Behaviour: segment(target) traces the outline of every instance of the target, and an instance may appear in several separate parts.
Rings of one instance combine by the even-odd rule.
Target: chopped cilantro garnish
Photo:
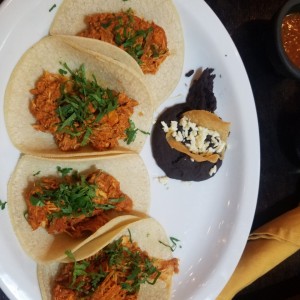
[[[125,12],[128,18],[128,22],[124,23],[122,17],[117,16],[115,20],[119,20],[113,29],[114,38],[114,42],[115,42],[117,46],[121,47],[129,54],[140,64],[142,64],[141,58],[144,53],[144,48],[146,44],[148,35],[153,31],[153,26],[146,29],[135,30],[134,27],[133,9],[129,9]],[[106,28],[110,26],[112,21],[108,24],[101,24],[102,27]],[[126,1],[128,0],[121,0]]]
[[[134,123],[133,121],[129,119],[129,122],[130,126],[125,130],[126,138],[124,140],[128,145],[132,143],[135,139],[138,131],[144,134],[148,135],[151,133],[142,130],[138,128],[136,128]]]
[[[43,188],[43,185],[41,184],[42,191],[36,193],[30,196],[30,201],[33,206],[39,206],[41,207],[47,204],[47,202],[52,202],[59,210],[48,214],[48,219],[59,218],[66,216],[77,217],[75,216],[83,215],[90,216],[95,210],[99,209],[105,211],[115,209],[117,203],[124,201],[126,197],[114,198],[109,198],[106,203],[101,203],[100,199],[97,195],[98,186],[87,181],[85,176],[80,175],[76,172],[73,172],[70,177],[74,180],[70,182],[70,179],[65,182],[60,182],[56,189]],[[62,178],[70,174],[73,168],[62,168],[58,166],[57,171],[62,174]],[[99,201],[95,200],[99,199]]]
[[[86,131],[83,137],[82,141],[80,145],[83,146],[87,145],[89,140],[89,138],[92,133],[92,129],[89,127],[87,127]]]
[[[133,295],[139,291],[141,284],[147,283],[151,285],[155,284],[161,273],[154,264],[155,259],[149,258],[147,254],[139,249],[127,236],[123,236],[106,246],[97,254],[86,260],[80,261],[76,261],[73,253],[69,250],[65,252],[67,256],[73,263],[73,269],[71,275],[69,287],[70,289],[78,291],[86,296],[91,295],[106,278],[109,275],[112,280],[116,280],[123,290],[127,291],[128,295]],[[106,272],[103,271],[102,266],[105,265]]]
[[[5,202],[1,200],[0,201],[0,206],[1,210],[4,210],[7,203],[5,200]]]
[[[128,229],[129,236],[129,240],[131,244],[133,241],[132,242],[132,237],[130,229]]]
[[[123,140],[126,141],[128,145],[129,144],[133,142],[135,140],[138,129],[134,127],[136,126],[135,125],[133,121],[131,120],[129,120],[130,126],[126,129],[125,134],[126,132],[126,138]]]
[[[73,169],[71,168],[62,168],[59,166],[57,166],[57,170],[60,174],[61,172],[61,176],[64,177],[68,175]]]
[[[171,245],[165,243],[161,241],[158,242],[165,246],[171,249],[172,253],[173,252],[176,250],[177,246],[177,244],[180,240],[174,237],[170,237]]]
[[[45,205],[44,201],[41,199],[37,197],[33,196],[31,196],[30,199],[30,201],[33,206],[37,206],[41,207]]]
[[[126,269],[128,274],[125,281],[120,283],[122,288],[126,290],[131,293],[136,293],[139,289],[141,284],[147,283],[150,284],[155,284],[161,273],[153,264],[153,260],[150,260],[147,256],[141,255],[140,251],[131,250],[129,246],[124,246],[122,243],[122,237],[107,246],[104,250],[105,254],[109,256],[109,265],[116,269]],[[131,237],[129,237],[130,244],[132,244]]]
[[[51,218],[59,218],[63,216],[77,216],[81,214],[90,215],[97,207],[96,203],[93,202],[93,200],[96,196],[96,186],[88,183],[82,175],[81,182],[69,183],[60,183],[58,189],[53,190],[51,189],[45,189],[41,192],[33,195],[30,198],[31,204],[37,206],[41,206],[45,205],[46,201],[52,201],[56,207],[60,208],[60,210],[56,212],[50,214]]]
[[[49,10],[50,13],[56,6],[56,4],[53,4],[53,5]]]
[[[87,80],[85,66],[81,65],[78,70],[72,71],[66,63],[62,63],[62,68],[58,70],[61,75],[65,75],[70,74],[70,83],[72,83],[72,91],[69,91],[65,84],[60,86],[61,96],[58,100],[58,105],[56,112],[61,121],[57,125],[57,132],[69,134],[72,137],[77,137],[80,141],[82,146],[88,145],[94,124],[98,123],[104,116],[118,107],[118,97],[116,93],[109,89],[105,89],[99,86],[94,75],[92,80]]]
[[[67,71],[63,69],[59,69],[59,74],[63,75],[67,75],[69,73]]]
[[[73,287],[76,281],[77,277],[84,275],[87,275],[86,269],[89,265],[90,264],[86,261],[84,259],[81,263],[77,262],[72,252],[73,251],[68,250],[64,252],[67,256],[74,264],[73,272],[72,277],[72,282],[70,287]],[[77,288],[78,290],[78,287]]]

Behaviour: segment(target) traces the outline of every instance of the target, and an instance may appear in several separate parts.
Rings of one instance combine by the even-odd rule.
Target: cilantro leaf
[[[33,206],[37,206],[42,207],[45,205],[44,200],[42,198],[44,197],[39,197],[38,198],[38,194],[36,194],[37,196],[33,196],[33,195],[30,197],[30,201]]]
[[[62,168],[59,166],[57,166],[57,172],[62,174],[60,175],[63,177],[64,177],[68,175],[73,169],[71,168]]]
[[[7,203],[7,201],[3,202],[5,201],[0,200],[0,206],[1,210],[4,210]]]
[[[130,126],[125,130],[126,138],[124,140],[127,144],[128,145],[135,141],[136,137],[138,131],[144,134],[149,135],[150,135],[150,133],[142,130],[138,128],[136,128],[134,123],[130,118],[129,121]]]
[[[71,287],[73,287],[76,281],[77,277],[84,275],[88,275],[87,274],[86,270],[89,265],[89,262],[85,260],[81,261],[82,262],[77,262],[71,250],[66,250],[65,253],[69,259],[73,261],[74,264],[72,278],[72,282],[70,286]],[[79,290],[80,290],[81,286],[80,286],[76,288]]]
[[[97,254],[86,260],[80,261],[76,261],[73,253],[69,250],[65,252],[68,257],[73,263],[73,268],[71,272],[72,280],[68,288],[81,292],[86,296],[91,295],[112,271],[118,274],[123,274],[126,276],[121,276],[118,283],[127,294],[136,294],[140,289],[140,285],[147,283],[153,286],[160,277],[161,273],[154,264],[155,259],[149,257],[134,244],[129,240],[127,236],[122,236],[105,247]],[[102,261],[103,262],[108,262],[108,268],[106,264],[104,264],[107,272],[103,271]],[[80,276],[84,276],[81,281]]]
[[[51,12],[56,6],[56,4],[53,4],[51,8],[50,7],[49,12]]]
[[[94,200],[97,199],[97,191],[99,187],[95,184],[91,184],[84,175],[78,175],[78,173],[73,172],[69,178],[59,183],[57,187],[52,189],[45,188],[41,185],[42,190],[30,196],[30,201],[33,206],[39,206],[41,207],[45,205],[46,201],[54,204],[59,209],[56,211],[48,213],[48,220],[53,220],[53,218],[60,218],[64,216],[75,217],[82,215],[91,216],[93,212],[97,209],[105,211],[115,209],[117,204],[125,200],[125,197],[107,199],[107,203],[100,203]],[[72,171],[72,168],[62,168],[58,166],[56,170],[61,173],[63,178]]]
[[[69,134],[73,139],[75,136],[83,147],[89,143],[89,138],[92,133],[93,127],[97,125],[104,116],[118,107],[118,94],[112,90],[103,88],[99,86],[94,75],[92,76],[94,80],[87,80],[85,66],[81,65],[78,70],[71,70],[67,64],[61,62],[62,68],[58,70],[61,75],[71,74],[69,80],[72,84],[72,89],[71,93],[63,83],[60,88],[61,96],[58,100],[58,107],[56,108],[56,112],[60,120],[60,121],[57,125],[57,132]]]
[[[173,252],[175,251],[177,247],[177,243],[181,241],[180,240],[174,237],[170,237],[171,245],[165,243],[161,241],[159,241],[159,243],[171,249],[172,253]],[[181,249],[181,246],[180,247]]]

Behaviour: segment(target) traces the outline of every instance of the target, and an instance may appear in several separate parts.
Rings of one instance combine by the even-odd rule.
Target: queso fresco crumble
[[[163,121],[161,122],[163,129],[165,133],[171,132],[172,137],[178,142],[182,143],[188,148],[190,152],[197,154],[202,154],[221,153],[227,144],[221,140],[220,134],[216,131],[200,126],[198,126],[185,116],[180,119],[179,123],[178,121],[171,121],[170,127]]]

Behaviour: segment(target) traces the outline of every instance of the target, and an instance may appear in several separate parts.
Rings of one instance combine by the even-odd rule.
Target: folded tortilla
[[[63,160],[51,159],[45,159],[27,155],[24,155],[19,161],[14,172],[9,181],[8,188],[8,193],[9,213],[14,230],[24,251],[37,262],[48,262],[65,258],[65,250],[68,249],[74,251],[86,243],[112,229],[129,223],[145,216],[148,211],[150,203],[150,188],[147,170],[141,158],[136,154],[121,154],[116,156],[104,156],[96,159],[90,158],[67,159]],[[36,230],[32,230],[25,217],[27,207],[24,196],[29,184],[41,177],[58,176],[57,171],[58,166],[62,168],[72,168],[76,171],[81,172],[95,171],[95,169],[100,169],[111,175],[120,182],[121,191],[129,196],[133,202],[133,209],[130,215],[123,215],[113,219],[100,228],[93,234],[86,238],[75,239],[65,233],[53,235],[48,233],[45,229],[40,227]]]
[[[103,41],[90,38],[86,38],[78,36],[64,35],[59,36],[67,43],[71,44],[73,46],[82,48],[82,51],[86,51],[95,55],[105,56],[110,58],[117,62],[123,66],[123,68],[129,68],[137,73],[137,76],[143,76],[143,72],[135,60],[131,56],[126,54],[123,50],[113,45]]]
[[[205,110],[190,110],[182,114],[183,117],[186,117],[198,126],[202,127],[218,132],[222,141],[226,143],[229,135],[230,129],[230,123],[226,122],[221,119],[215,114]],[[169,143],[170,147],[182,153],[184,153],[193,159],[197,162],[201,162],[208,161],[212,163],[216,163],[219,159],[223,160],[225,153],[226,148],[225,146],[221,153],[214,153],[206,154],[194,153],[189,150],[184,144],[178,141],[172,137],[172,132],[168,132],[166,135],[167,142]]]
[[[109,244],[124,235],[130,234],[132,241],[137,243],[142,250],[147,252],[150,257],[168,260],[173,258],[172,252],[170,248],[168,238],[162,226],[155,220],[151,218],[138,220],[106,234],[85,245],[73,253],[76,260],[86,259],[86,258],[95,254]],[[155,299],[165,300],[170,299],[171,295],[172,281],[172,275],[165,280],[158,279],[154,285],[146,284],[141,285],[138,295],[138,299],[143,300],[157,300]],[[48,300],[52,299],[51,292],[55,276],[61,264],[57,263],[45,265],[38,264],[38,280],[43,300]]]
[[[157,0],[132,0],[128,1],[114,0],[64,0],[61,4],[50,29],[50,35],[76,35],[85,28],[84,16],[98,13],[111,13],[123,11],[131,9],[135,12],[135,15],[150,22],[151,21],[163,28],[166,34],[168,47],[170,54],[161,65],[158,71],[155,75],[149,74],[145,75],[146,84],[154,96],[154,103],[155,109],[168,98],[176,86],[181,76],[184,58],[184,44],[183,33],[180,18],[172,0],[167,0],[163,1]],[[125,56],[129,56],[126,52],[121,50],[119,53],[120,61],[125,60]]]
[[[98,151],[89,146],[82,147],[77,151],[66,152],[62,151],[57,147],[52,134],[35,130],[32,125],[35,123],[35,119],[29,110],[29,104],[32,97],[30,90],[35,87],[35,83],[40,76],[46,71],[57,74],[59,69],[61,69],[61,63],[67,63],[71,70],[78,69],[83,63],[85,67],[87,79],[92,79],[94,75],[99,85],[105,88],[109,88],[118,92],[123,92],[129,97],[136,100],[140,103],[134,108],[134,112],[131,118],[136,127],[146,132],[150,131],[153,110],[152,97],[143,81],[143,78],[129,68],[119,63],[115,59],[102,55],[92,55],[87,51],[83,51],[81,47],[67,42],[61,37],[46,37],[38,42],[23,55],[14,70],[10,78],[5,94],[4,109],[6,126],[11,140],[15,147],[23,153],[48,157],[64,157],[77,156],[102,155],[110,153],[121,153],[131,151],[140,152],[148,135],[138,132],[135,141],[128,145],[124,140],[119,140],[119,146],[105,151]]]

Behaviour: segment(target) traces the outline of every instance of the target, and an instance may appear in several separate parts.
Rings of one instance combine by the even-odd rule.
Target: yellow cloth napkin
[[[297,207],[255,230],[249,237],[247,244],[240,260],[232,276],[216,300],[230,300],[241,290],[269,271],[288,257],[300,249],[300,207]]]

